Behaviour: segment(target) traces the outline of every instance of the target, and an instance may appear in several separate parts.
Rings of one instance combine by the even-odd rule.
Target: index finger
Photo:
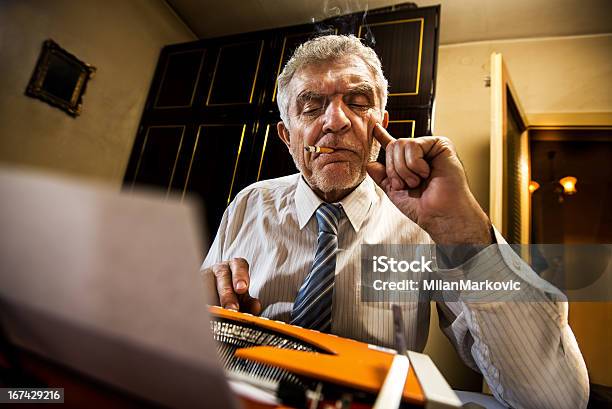
[[[242,294],[247,293],[249,284],[249,266],[247,261],[243,258],[234,258],[228,263],[231,269],[233,286],[237,294]]]
[[[373,130],[373,135],[376,139],[382,146],[384,149],[391,142],[395,141],[395,138],[389,134],[386,130],[380,123],[376,123]]]

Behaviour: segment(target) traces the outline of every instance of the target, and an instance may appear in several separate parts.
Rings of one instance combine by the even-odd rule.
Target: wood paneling
[[[160,85],[158,89],[154,106],[155,109],[166,108],[184,108],[192,105],[196,88],[204,59],[205,50],[194,50],[190,51],[181,51],[168,53],[166,59]]]
[[[252,151],[256,153],[254,165],[257,165],[257,174],[256,181],[280,177],[299,172],[296,167],[287,147],[278,136],[276,124],[277,120],[267,124],[262,128],[263,138],[256,138],[259,142],[257,146]],[[252,174],[255,174],[253,166]]]
[[[383,65],[383,69],[390,85],[388,107],[389,111],[411,107],[430,108],[433,102],[436,64],[439,8],[433,7],[428,8],[403,10],[390,13],[376,13],[368,18],[367,24],[360,24],[358,35],[368,41],[380,57]]]
[[[144,139],[137,159],[135,171],[131,181],[131,185],[137,184],[162,187],[170,191],[173,181],[177,165],[181,152],[184,137],[185,127],[180,125],[166,125],[164,126],[151,126],[146,129]]]
[[[190,192],[196,193],[205,200],[207,209],[206,214],[207,222],[209,227],[216,230],[224,209],[239,190],[244,187],[244,176],[239,171],[242,159],[243,149],[248,124],[203,124],[199,126],[193,148],[191,152],[183,189],[183,193]]]
[[[385,75],[390,83],[389,96],[411,96],[419,94],[419,84],[420,76],[424,21],[423,17],[414,19],[404,19],[381,22],[369,25],[372,34],[376,40],[374,48],[384,65]],[[401,53],[397,53],[397,44],[405,44]],[[396,66],[410,67],[410,69],[394,70]]]
[[[264,42],[260,39],[259,41],[247,42],[236,44],[230,44],[222,46],[219,51],[213,73],[211,83],[206,101],[206,106],[221,105],[226,105],[249,104],[253,103],[253,97],[257,80],[257,75],[259,71]]]

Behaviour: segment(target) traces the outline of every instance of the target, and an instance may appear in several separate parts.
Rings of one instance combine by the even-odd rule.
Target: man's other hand
[[[259,300],[250,296],[249,291],[250,278],[249,277],[249,266],[247,262],[244,258],[234,258],[233,260],[217,263],[211,267],[216,284],[216,288],[220,304],[224,308],[259,315],[262,308]]]
[[[386,166],[376,162],[369,163],[367,169],[369,174],[384,191],[397,208],[427,232],[437,244],[490,244],[492,240],[490,225],[488,218],[475,199],[469,189],[464,170],[451,141],[447,138],[438,136],[394,139],[378,122],[374,127],[373,135],[386,151]]]

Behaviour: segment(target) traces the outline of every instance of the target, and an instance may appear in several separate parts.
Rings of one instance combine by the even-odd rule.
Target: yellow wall
[[[0,2],[0,122],[0,161],[18,165],[31,166],[68,174],[99,179],[120,187],[160,50],[164,45],[193,40],[194,36],[161,0],[94,0],[84,1],[62,0],[46,1],[21,0]],[[26,97],[24,93],[41,49],[43,41],[49,37],[82,60],[98,68],[96,75],[90,82],[84,97],[83,114],[75,119],[60,110],[38,100]]]
[[[612,302],[574,302],[570,304],[569,320],[570,325],[575,335],[589,371],[590,382],[593,383],[612,387],[612,374],[610,370],[612,366],[612,354],[610,354],[610,348],[612,344]]]

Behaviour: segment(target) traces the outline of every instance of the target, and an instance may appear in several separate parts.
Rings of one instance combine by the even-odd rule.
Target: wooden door
[[[491,56],[491,116],[490,149],[490,199],[489,212],[492,223],[497,227],[510,243],[521,244],[528,244],[530,233],[530,210],[528,185],[530,178],[529,151],[527,133],[527,120],[519,101],[501,54],[494,52]]]

